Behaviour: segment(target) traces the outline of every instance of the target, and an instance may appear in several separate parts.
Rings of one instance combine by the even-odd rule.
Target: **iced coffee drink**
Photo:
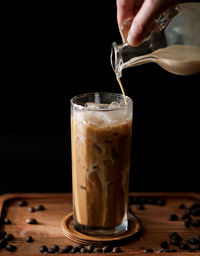
[[[130,153],[131,145],[132,123],[132,100],[126,96],[127,105],[125,105],[123,96],[118,94],[106,93],[94,93],[92,94],[85,94],[75,97],[71,101],[71,131],[72,153],[72,169],[73,191],[73,211],[74,225],[77,230],[84,233],[95,235],[115,235],[126,231],[128,223],[127,218],[127,207],[129,179]]]

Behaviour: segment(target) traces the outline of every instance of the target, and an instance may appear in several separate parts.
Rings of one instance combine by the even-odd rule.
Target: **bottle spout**
[[[122,71],[123,61],[121,52],[120,47],[121,46],[118,46],[116,42],[113,42],[112,44],[111,51],[110,62],[111,60],[111,65],[116,75],[116,77],[120,78],[122,75]]]

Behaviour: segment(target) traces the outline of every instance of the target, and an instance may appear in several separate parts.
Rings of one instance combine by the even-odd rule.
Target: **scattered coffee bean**
[[[43,253],[48,251],[48,249],[45,245],[41,245],[43,246],[40,246],[40,252]]]
[[[69,245],[65,246],[64,245],[63,249],[60,250],[61,253],[69,253],[73,248],[73,246]]]
[[[37,223],[36,219],[28,219],[30,218],[26,219],[26,223],[29,224],[37,224]]]
[[[175,245],[173,246],[178,246],[180,243],[180,241],[174,238],[172,239],[170,239],[170,244]]]
[[[103,253],[107,253],[112,251],[114,249],[110,246],[105,246],[102,248],[103,252]]]
[[[199,244],[195,246],[196,251],[197,250],[200,250],[200,244]]]
[[[54,245],[50,248],[48,249],[48,253],[55,253],[59,251],[60,250],[59,246],[55,244],[56,245]]]
[[[10,219],[6,218],[3,220],[4,225],[5,224],[11,224],[11,223]]]
[[[45,210],[45,207],[42,205],[40,205],[36,207],[36,211],[41,211]]]
[[[27,201],[23,200],[22,200],[18,202],[18,206],[23,207],[27,205]]]
[[[161,249],[157,251],[157,253],[161,253],[165,252],[165,249]]]
[[[169,218],[170,221],[177,221],[178,220],[178,216],[176,214],[172,214]]]
[[[30,207],[28,208],[29,212],[35,212],[35,208],[34,207]]]
[[[94,251],[94,247],[91,245],[90,244],[87,248],[87,250],[90,254],[91,253]]]
[[[148,253],[153,252],[153,249],[149,249],[151,248],[147,249],[145,249],[144,248],[143,253]]]
[[[12,234],[8,234],[6,235],[5,235],[4,239],[7,239],[7,241],[11,241],[14,240],[14,236]]]
[[[192,215],[195,216],[200,216],[200,209],[196,209],[192,211]]]
[[[158,198],[154,197],[150,198],[149,197],[148,203],[154,205],[156,205],[158,201]]]
[[[172,252],[177,252],[177,250],[175,249],[169,249],[165,250],[166,254],[168,251],[169,253]]]
[[[9,244],[6,245],[6,250],[12,252],[13,252],[18,248],[16,246]]]
[[[27,236],[26,238],[26,242],[29,243],[33,242],[33,240],[32,236]]]
[[[160,245],[160,247],[164,249],[168,249],[169,246],[167,241],[163,241]]]
[[[166,204],[166,200],[164,199],[158,199],[157,204],[159,206],[164,206]]]
[[[102,253],[102,248],[94,248],[93,253]]]
[[[178,247],[182,250],[189,250],[190,248],[188,244],[182,244]]]
[[[138,210],[144,210],[145,208],[143,204],[139,204],[137,207]]]
[[[184,224],[186,228],[190,228],[191,224],[191,219],[186,219],[184,222]]]
[[[185,213],[186,214],[183,214],[181,218],[183,219],[181,220],[185,220],[190,218],[190,215]]]
[[[3,230],[0,230],[0,239],[3,239],[7,234],[8,233]]]
[[[191,209],[190,208],[186,208],[185,210],[185,214],[189,214],[190,216],[191,212]]]
[[[169,238],[178,240],[179,241],[183,240],[182,239],[182,237],[176,232],[170,232],[169,234]]]
[[[84,247],[80,249],[80,252],[83,253],[87,253],[87,249]]]
[[[112,251],[114,253],[120,253],[121,251],[119,247],[114,247]]]
[[[185,205],[183,204],[184,203],[180,204],[178,208],[181,209],[185,209]]]
[[[2,239],[4,240],[0,240],[0,249],[5,248],[7,244],[7,239]]]

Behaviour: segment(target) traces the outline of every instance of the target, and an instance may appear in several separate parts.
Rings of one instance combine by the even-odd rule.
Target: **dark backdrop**
[[[59,3],[38,4],[10,5],[3,9],[2,54],[3,54],[0,97],[0,193],[15,192],[66,192],[71,191],[70,113],[70,98],[78,94],[86,92],[103,91],[120,92],[110,64],[110,48],[113,41],[121,42],[116,21],[116,9],[114,0],[105,1],[69,1],[63,5]],[[200,191],[199,177],[200,167],[199,161],[200,127],[199,121],[200,103],[199,97],[200,75],[186,76],[176,76],[165,71],[155,64],[147,64],[124,71],[122,80],[126,92],[134,101],[134,112],[132,158],[130,180],[130,187],[132,191]]]

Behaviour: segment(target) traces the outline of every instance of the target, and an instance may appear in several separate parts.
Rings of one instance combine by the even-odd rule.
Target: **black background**
[[[110,64],[110,48],[113,41],[121,42],[116,21],[116,8],[114,0],[105,1],[70,1],[64,4],[58,3],[38,5],[34,3],[9,5],[2,9],[3,14],[2,33],[2,58],[0,98],[0,193],[17,192],[71,192],[70,111],[70,106],[69,102],[72,97],[81,93],[99,91],[121,92]],[[200,138],[199,134],[200,128],[199,120],[200,104],[199,96],[200,74],[189,76],[177,76],[167,72],[155,64],[146,64],[135,68],[124,70],[122,80],[126,92],[134,101],[134,115],[132,157],[130,180],[130,190],[135,191],[193,191],[200,192],[199,172],[200,174],[199,152]]]

